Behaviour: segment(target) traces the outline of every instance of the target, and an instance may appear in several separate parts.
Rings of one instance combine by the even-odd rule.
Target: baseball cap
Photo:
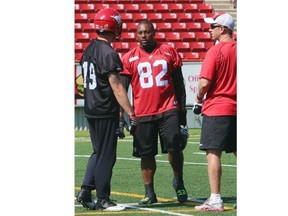
[[[213,17],[205,18],[204,19],[205,22],[211,24],[218,24],[226,27],[231,30],[235,29],[234,28],[234,21],[233,17],[230,14],[222,12],[220,13],[216,13]]]

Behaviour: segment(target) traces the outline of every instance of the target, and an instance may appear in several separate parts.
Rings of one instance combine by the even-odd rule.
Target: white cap
[[[221,13],[217,13],[211,18],[204,18],[204,20],[206,23],[213,24],[218,24],[222,26],[224,26],[233,31],[234,27],[234,21],[233,17],[230,14],[222,12]]]

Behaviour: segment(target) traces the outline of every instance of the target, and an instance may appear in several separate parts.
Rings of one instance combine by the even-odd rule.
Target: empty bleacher
[[[75,61],[79,61],[81,54],[91,40],[97,36],[94,30],[94,17],[98,10],[107,7],[112,7],[120,12],[123,23],[123,28],[120,41],[113,42],[112,45],[121,56],[132,48],[137,45],[135,35],[138,22],[144,19],[150,19],[154,24],[156,31],[155,39],[160,42],[165,42],[176,49],[182,57],[184,61],[202,61],[207,51],[213,44],[209,31],[209,25],[203,21],[204,17],[209,17],[213,15],[214,10],[212,4],[206,3],[202,0],[75,0]]]

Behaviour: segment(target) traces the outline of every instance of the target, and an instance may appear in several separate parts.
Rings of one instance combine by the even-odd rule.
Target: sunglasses
[[[210,28],[213,29],[219,27],[223,27],[220,25],[210,25]]]

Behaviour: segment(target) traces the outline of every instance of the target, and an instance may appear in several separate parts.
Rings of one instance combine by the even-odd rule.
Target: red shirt
[[[182,59],[176,51],[175,49],[165,44],[157,45],[157,46],[152,53],[146,53],[139,45],[124,55],[122,59],[124,70],[120,74],[131,75],[131,83],[133,95],[133,102],[135,114],[137,116],[149,116],[159,114],[178,107],[177,101],[171,75],[174,69],[182,66]]]
[[[201,70],[199,78],[204,78],[208,79],[212,81],[211,85],[207,93],[205,101],[202,109],[202,113],[208,116],[237,115],[237,48],[237,43],[234,41],[231,42],[221,42],[214,46],[209,49],[205,57]]]

